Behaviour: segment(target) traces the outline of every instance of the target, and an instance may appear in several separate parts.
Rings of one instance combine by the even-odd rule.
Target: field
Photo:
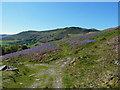
[[[6,46],[8,46],[13,43],[18,41],[20,40],[2,40],[1,42],[0,40],[1,44],[1,45]]]

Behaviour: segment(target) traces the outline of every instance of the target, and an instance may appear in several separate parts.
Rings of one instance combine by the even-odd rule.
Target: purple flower
[[[22,55],[26,57],[31,55],[32,54],[36,52],[43,53],[53,51],[58,50],[61,48],[59,47],[55,44],[56,43],[50,42],[43,45],[39,46],[38,46],[28,49],[27,49],[20,51],[8,54],[1,56],[4,58],[13,58],[17,56]]]

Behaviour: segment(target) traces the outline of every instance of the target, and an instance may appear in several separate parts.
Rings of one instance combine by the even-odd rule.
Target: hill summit
[[[77,27],[66,27],[64,28],[60,28],[52,30],[38,31],[33,31],[33,30],[21,32],[17,34],[6,37],[3,37],[3,40],[17,40],[17,43],[22,44],[34,44],[40,42],[40,43],[44,43],[52,41],[59,40],[64,38],[68,38],[72,36],[72,35],[79,34],[84,34],[90,32],[96,32],[100,30],[93,29],[89,29]]]

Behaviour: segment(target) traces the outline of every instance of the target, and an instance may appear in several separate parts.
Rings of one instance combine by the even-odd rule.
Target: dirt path
[[[39,68],[37,70],[37,73],[33,74],[36,78],[34,82],[30,88],[46,88],[44,87],[53,88],[62,88],[62,69],[70,60],[70,58],[69,58],[65,60],[60,60],[53,64],[35,64],[33,65],[29,64],[25,65],[35,69],[35,68]]]

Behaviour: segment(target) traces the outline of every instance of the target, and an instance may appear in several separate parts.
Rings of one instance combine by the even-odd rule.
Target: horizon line
[[[53,28],[53,29],[43,29],[43,30],[38,30],[37,29],[35,30],[35,29],[28,29],[28,30],[24,30],[20,32],[16,32],[16,33],[2,33],[1,31],[0,34],[14,35],[13,34],[17,34],[22,32],[26,32],[26,31],[51,31],[51,30],[55,30],[55,29],[63,29],[63,28],[67,28],[67,27],[61,27],[61,28]],[[100,31],[106,30],[106,29],[115,28],[115,27],[119,27],[119,25],[114,27],[106,28],[105,29],[96,29],[96,28],[85,28],[83,27],[84,29],[96,29],[96,30],[100,30]],[[75,27],[75,26],[70,26],[70,27]],[[79,27],[79,28],[82,28],[82,27]],[[77,27],[77,26],[76,26]],[[69,27],[68,28],[69,28]]]

